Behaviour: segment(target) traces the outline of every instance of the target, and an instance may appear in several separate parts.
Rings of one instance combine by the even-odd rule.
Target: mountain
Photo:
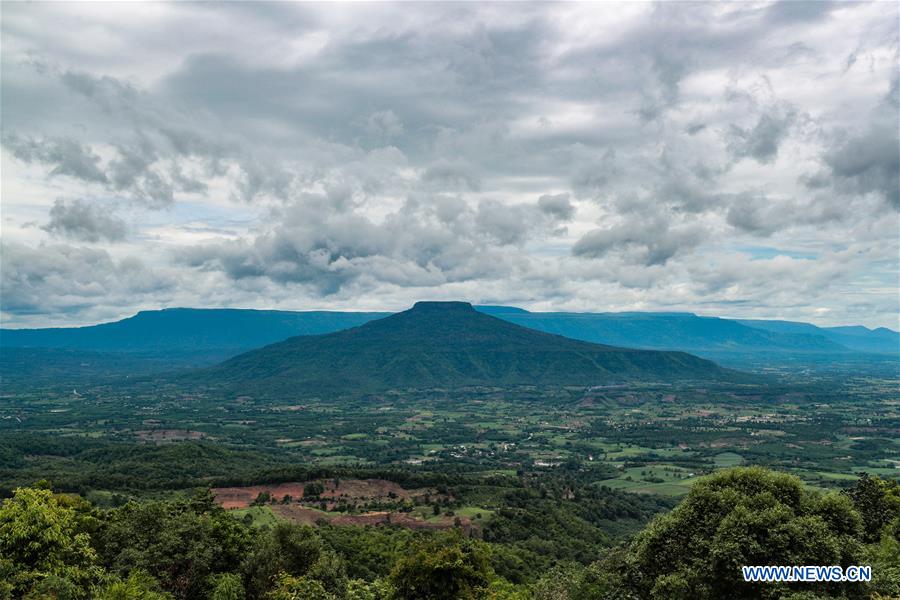
[[[74,328],[22,329],[0,329],[0,343],[3,347],[76,349],[103,352],[175,353],[181,355],[201,354],[217,356],[219,360],[253,348],[257,348],[296,335],[312,335],[349,328],[391,313],[339,312],[315,311],[305,312],[238,309],[206,309],[173,308],[161,310],[139,312],[135,316],[114,322]]]
[[[713,317],[702,317],[689,313],[534,313],[517,309],[511,311],[504,307],[478,307],[481,311],[526,327],[591,342],[639,348],[677,350],[713,353],[746,352],[847,352],[847,348],[817,332],[813,325],[809,331],[776,331],[753,327],[737,321]]]
[[[626,349],[583,342],[532,330],[476,311],[470,304],[461,302],[418,302],[412,309],[347,330],[316,336],[298,336],[233,358],[219,365],[184,376],[192,382],[224,386],[236,392],[262,396],[372,393],[396,389],[423,389],[510,385],[595,385],[626,381],[723,380],[740,376],[713,363],[685,353]]]
[[[30,364],[30,370],[59,370],[59,361],[70,365],[74,356],[40,349],[63,349],[99,353],[90,360],[91,368],[79,367],[71,372],[87,376],[101,371],[130,373],[211,366],[238,354],[298,335],[325,334],[354,327],[392,313],[311,311],[303,312],[231,309],[202,309],[174,308],[154,311],[144,311],[120,321],[85,327],[13,330],[0,328],[0,373],[9,376],[14,365]],[[774,366],[778,368],[830,370],[841,363],[854,372],[861,366],[885,363],[889,367],[900,360],[900,333],[883,328],[872,330],[860,326],[823,328],[806,323],[758,320],[736,320],[699,316],[689,313],[539,313],[508,306],[479,306],[475,309],[515,324],[584,341],[633,348],[686,351],[730,367],[757,370]]]
[[[820,335],[837,344],[858,352],[900,354],[900,333],[883,327],[875,329],[857,326],[819,327],[807,323],[775,320],[740,320],[739,323],[752,327],[778,333]]]
[[[487,313],[520,325],[585,341],[639,348],[686,351],[724,366],[745,371],[777,372],[782,374],[814,372],[826,376],[862,375],[879,377],[895,375],[900,366],[900,334],[885,328],[870,330],[861,326],[824,328],[810,324],[779,321],[742,321],[683,313],[536,313],[493,306],[479,308]]]

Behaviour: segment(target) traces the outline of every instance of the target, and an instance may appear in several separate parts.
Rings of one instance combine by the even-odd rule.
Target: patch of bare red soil
[[[268,492],[277,502],[281,502],[288,495],[295,499],[304,498],[304,488],[310,483],[321,483],[325,490],[318,498],[332,504],[338,500],[355,501],[410,499],[428,494],[435,494],[434,490],[424,489],[406,490],[395,482],[379,479],[339,479],[324,479],[313,482],[295,482],[236,487],[214,488],[212,491],[218,503],[227,509],[249,507],[261,492]]]

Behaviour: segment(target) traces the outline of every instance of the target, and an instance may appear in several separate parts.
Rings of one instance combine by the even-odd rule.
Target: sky
[[[898,81],[898,2],[791,2],[770,3],[402,3],[398,4],[3,2],[0,102],[0,317],[5,328],[79,325],[119,319],[141,310],[178,306],[400,311],[421,299],[457,299],[546,311],[691,311],[702,315],[897,327],[900,310],[900,85]]]

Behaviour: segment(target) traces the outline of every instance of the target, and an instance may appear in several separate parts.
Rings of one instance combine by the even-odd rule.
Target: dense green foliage
[[[250,550],[250,535],[242,525],[215,505],[210,494],[196,496],[189,501],[130,503],[107,514],[102,528],[95,536],[98,553],[106,566],[114,572],[123,575],[136,568],[154,574],[165,588],[180,598],[197,598],[209,596],[213,583],[210,577],[217,572],[229,572],[237,569]]]
[[[822,496],[805,493],[798,478],[787,475],[768,472],[757,467],[723,472],[698,483],[684,501],[672,512],[659,518],[638,536],[634,544],[634,569],[639,573],[637,585],[648,597],[663,599],[753,598],[759,596],[759,590],[747,585],[740,577],[740,566],[745,565],[859,565],[862,523],[849,498],[834,493]]]
[[[0,574],[3,582],[0,586],[0,590],[17,597],[27,592],[49,593],[50,588],[64,590],[65,595],[72,598],[84,598],[89,585],[99,578],[101,571],[97,564],[97,555],[88,532],[93,528],[92,520],[77,511],[84,508],[77,500],[55,497],[50,490],[43,489],[24,488],[17,490],[13,498],[6,500],[0,510]]]
[[[115,509],[100,510],[79,498],[39,488],[20,488],[0,506],[0,598],[199,600],[461,600],[748,599],[791,598],[795,599],[893,597],[900,593],[900,485],[894,481],[865,476],[843,494],[805,491],[797,478],[755,467],[727,470],[701,480],[675,510],[656,519],[632,539],[599,553],[588,566],[566,561],[539,570],[529,584],[515,584],[500,574],[509,544],[466,537],[461,530],[419,533],[388,527],[305,527],[282,522],[270,527],[250,527],[217,506],[207,492],[184,499],[130,503]],[[872,583],[788,584],[752,584],[741,581],[739,567],[748,564],[872,564],[874,577]]]
[[[535,596],[541,600],[555,598],[578,600],[648,599],[652,600],[753,599],[892,598],[900,591],[900,570],[898,566],[900,507],[894,506],[890,522],[878,531],[867,530],[859,513],[866,507],[851,500],[862,490],[871,490],[871,480],[881,492],[878,500],[888,500],[900,491],[898,482],[864,477],[847,494],[829,493],[824,495],[804,490],[797,478],[754,467],[724,471],[700,481],[674,511],[659,517],[632,540],[606,553],[602,559],[582,570],[561,568],[535,586]],[[745,583],[739,567],[746,565],[872,565],[872,583]],[[867,537],[880,540],[866,546]]]
[[[276,466],[283,463],[279,459],[244,449],[237,449],[211,443],[197,443],[158,445],[147,445],[77,437],[65,437],[40,434],[7,434],[0,442],[0,476],[14,476],[19,482],[46,479],[56,482],[60,490],[83,493],[91,489],[140,490],[174,489],[195,487],[205,478],[218,477],[224,479],[258,472],[260,465]],[[24,457],[52,456],[46,463]]]
[[[411,548],[408,555],[398,562],[391,575],[390,580],[397,600],[417,600],[423,598],[438,600],[476,600],[485,596],[491,579],[491,574],[486,551],[481,544],[471,540],[466,540],[457,533],[455,539],[442,539],[432,540],[418,548]]]

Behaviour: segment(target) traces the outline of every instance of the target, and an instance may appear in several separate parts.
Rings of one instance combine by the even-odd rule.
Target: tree
[[[265,596],[269,600],[336,600],[335,596],[327,591],[321,583],[313,579],[306,577],[298,578],[282,573],[278,578],[277,582],[272,590]]]
[[[356,579],[348,581],[346,596],[346,600],[389,600],[392,596],[392,591],[389,584],[385,581],[380,579],[373,582],[368,582],[361,579]]]
[[[271,530],[266,532],[260,537],[244,561],[242,567],[245,578],[247,595],[251,598],[262,598],[281,575],[288,575],[297,578],[305,575],[316,565],[323,553],[322,542],[313,529],[288,523],[278,523]]]
[[[482,543],[466,538],[457,530],[448,535],[434,537],[423,544],[409,556],[398,562],[390,577],[397,598],[403,600],[473,600],[484,596],[492,578],[487,551]]]
[[[764,592],[758,585],[749,585],[742,580],[740,567],[746,565],[854,565],[860,556],[861,519],[848,498],[837,494],[821,495],[805,491],[799,478],[751,466],[719,472],[696,483],[684,501],[670,513],[658,518],[638,535],[631,549],[630,576],[635,587],[645,596],[655,599],[670,599],[759,598]],[[791,585],[790,591],[825,591],[824,584]],[[766,583],[765,592],[777,597],[788,592],[788,588]],[[842,584],[845,594],[862,589],[852,584]]]
[[[872,545],[867,548],[864,563],[872,565],[873,577],[871,585],[873,597],[894,598],[900,598],[900,515],[882,529],[882,536],[878,543]]]
[[[141,569],[156,576],[163,588],[178,598],[207,598],[211,592],[212,580],[210,576],[217,573],[237,571],[243,559],[250,550],[252,535],[248,527],[209,500],[206,494],[202,493],[186,501],[130,503],[109,512],[102,528],[97,537],[97,547],[111,571],[124,575],[135,569]]]
[[[304,498],[316,498],[320,496],[325,490],[324,485],[320,482],[308,482],[304,487],[304,493],[303,491]]]
[[[320,554],[318,559],[307,572],[306,576],[321,583],[326,591],[337,596],[342,596],[346,590],[348,583],[348,579],[343,561],[337,554],[330,550],[323,550]]]
[[[5,500],[0,508],[0,572],[7,571],[6,585],[14,597],[20,597],[32,590],[36,595],[53,596],[77,599],[86,596],[90,587],[102,574],[88,534],[78,529],[79,520],[74,510],[47,489],[17,488],[12,498]]]
[[[114,576],[104,585],[97,587],[92,597],[96,600],[170,600],[173,596],[160,590],[159,584],[152,576],[139,569],[131,572],[127,578],[123,580]]]
[[[22,600],[76,600],[83,596],[84,591],[67,578],[51,574],[36,582],[24,596]]]
[[[900,482],[886,480],[863,473],[854,486],[845,492],[851,500],[863,519],[864,527],[863,539],[867,542],[874,542],[880,540],[882,530],[887,524],[900,516]]]
[[[621,546],[607,551],[600,560],[583,569],[575,567],[556,567],[540,579],[533,588],[535,600],[636,600],[640,597],[636,591],[629,588],[628,583],[622,578],[628,568],[627,561],[628,557],[626,549]]]
[[[236,573],[225,573],[214,575],[212,579],[212,593],[209,600],[244,600],[245,596],[245,590],[240,576]]]
[[[485,598],[487,600],[532,600],[532,596],[528,589],[523,586],[517,586],[501,578],[492,580],[489,586]]]

